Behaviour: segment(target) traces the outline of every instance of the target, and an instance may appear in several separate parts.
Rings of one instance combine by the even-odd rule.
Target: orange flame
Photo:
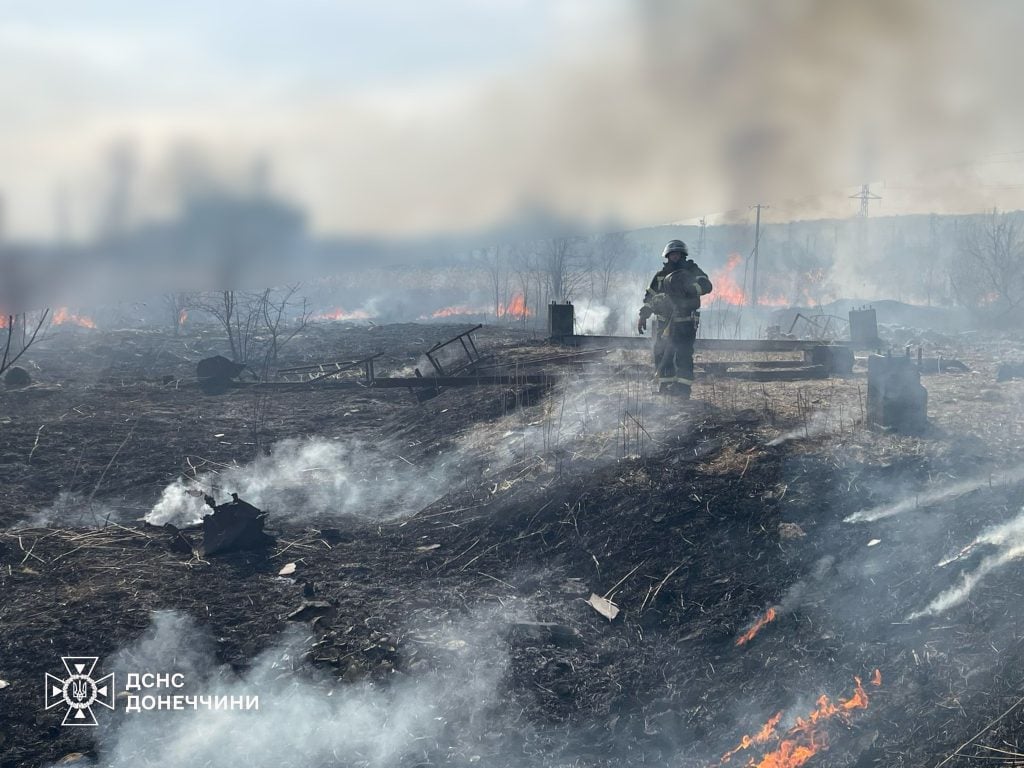
[[[851,711],[867,708],[869,701],[860,679],[855,676],[856,689],[849,699],[841,699],[834,705],[826,695],[820,696],[813,711],[805,718],[797,718],[795,724],[788,730],[775,749],[763,755],[760,761],[755,763],[752,758],[748,764],[757,768],[799,768],[818,752],[829,749],[828,734],[819,726],[836,716],[846,719]],[[781,713],[774,716],[762,727],[754,737],[744,737],[739,747],[725,754],[721,762],[725,762],[738,751],[773,738]],[[877,676],[880,682],[880,672],[876,670]]]
[[[517,294],[505,305],[498,308],[498,317],[507,317],[515,319],[523,319],[532,316],[533,312],[527,307],[523,294]]]
[[[767,609],[764,615],[757,619],[753,625],[742,635],[737,639],[735,645],[740,646],[744,645],[754,638],[763,627],[776,619],[777,613],[774,607]]]
[[[178,319],[178,325],[183,325],[186,321],[188,317],[188,313],[186,309],[182,308],[179,312]]]
[[[532,316],[533,312],[528,307],[522,294],[515,294],[507,304],[499,304],[496,311],[496,318],[522,319]],[[438,309],[428,316],[424,315],[420,319],[432,319],[470,315],[486,315],[491,313],[491,308],[479,306],[457,305]]]
[[[748,303],[748,299],[743,289],[737,281],[735,271],[742,261],[742,257],[738,254],[731,254],[723,268],[713,271],[711,277],[713,288],[710,298],[714,300],[719,300],[725,303],[735,305],[744,305]]]
[[[736,306],[748,305],[750,300],[737,278],[737,270],[744,259],[738,254],[731,254],[723,268],[713,271],[710,278],[713,285],[713,289],[710,295],[710,300],[717,301]],[[758,296],[758,306],[788,306],[789,302],[783,296],[766,294],[762,291]]]
[[[349,320],[359,320],[370,319],[370,314],[364,310],[357,310],[348,312],[342,308],[335,308],[333,310],[319,314],[313,317],[314,320],[340,321]]]
[[[469,315],[486,315],[490,311],[486,308],[461,305],[442,308],[432,313],[428,318],[432,319],[458,316]]]
[[[882,678],[880,670],[876,668],[873,673],[871,679],[871,683],[876,687],[882,685]]]
[[[775,735],[775,729],[781,719],[783,713],[780,711],[766,722],[758,732],[754,736],[744,735],[741,741],[736,747],[725,754],[721,759],[720,764],[726,764],[735,754],[752,746],[765,743]]]
[[[80,316],[70,312],[67,307],[61,307],[56,310],[52,319],[54,325],[73,324],[83,327],[92,329],[96,329],[96,324],[91,318],[84,316]]]
[[[6,314],[0,313],[0,329],[4,329],[7,328],[8,322],[8,315]]]

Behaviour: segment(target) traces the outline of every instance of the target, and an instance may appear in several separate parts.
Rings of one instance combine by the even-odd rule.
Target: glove
[[[642,335],[646,331],[647,325],[647,318],[643,315],[641,315],[638,320],[637,327],[638,333]]]

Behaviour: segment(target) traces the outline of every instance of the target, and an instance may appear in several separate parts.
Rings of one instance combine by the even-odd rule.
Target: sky
[[[171,216],[183,193],[183,177],[246,189],[260,166],[273,192],[302,206],[314,233],[424,234],[488,227],[537,206],[602,226],[644,226],[717,214],[718,221],[745,215],[754,201],[770,203],[769,220],[851,215],[858,205],[848,198],[867,180],[883,199],[874,205],[879,213],[972,211],[1023,206],[1024,110],[1016,75],[1021,59],[1015,38],[1024,10],[1009,0],[862,0],[780,0],[776,3],[648,0],[384,0],[372,3],[326,0],[141,3],[118,0],[0,0],[0,187],[5,209],[4,232],[14,238],[91,237],[101,225],[115,187],[114,158],[119,158],[130,222]]]

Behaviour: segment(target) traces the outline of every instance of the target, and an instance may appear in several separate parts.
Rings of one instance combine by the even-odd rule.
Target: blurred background
[[[372,4],[332,0],[151,4],[112,0],[5,0],[0,33],[0,307],[4,314],[58,305],[79,309],[176,292],[262,288],[303,281],[325,315],[415,319],[458,308],[498,319],[518,300],[535,316],[548,300],[592,301],[607,316],[634,310],[667,238],[681,236],[723,287],[733,280],[735,304],[820,304],[842,298],[983,306],[1003,299],[987,289],[965,297],[956,271],[962,252],[1012,218],[1024,198],[1024,100],[1017,98],[1017,5],[1009,0],[975,2],[903,0],[753,2],[581,0],[385,0]],[[758,213],[762,284],[751,298],[750,258]]]

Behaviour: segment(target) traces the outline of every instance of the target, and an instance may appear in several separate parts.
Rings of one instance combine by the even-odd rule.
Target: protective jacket
[[[680,321],[691,318],[694,312],[700,308],[702,296],[711,292],[712,284],[706,273],[692,260],[684,259],[675,264],[669,262],[654,276],[645,294],[643,306],[640,311],[641,317],[646,318],[653,314],[664,322],[673,320]]]

